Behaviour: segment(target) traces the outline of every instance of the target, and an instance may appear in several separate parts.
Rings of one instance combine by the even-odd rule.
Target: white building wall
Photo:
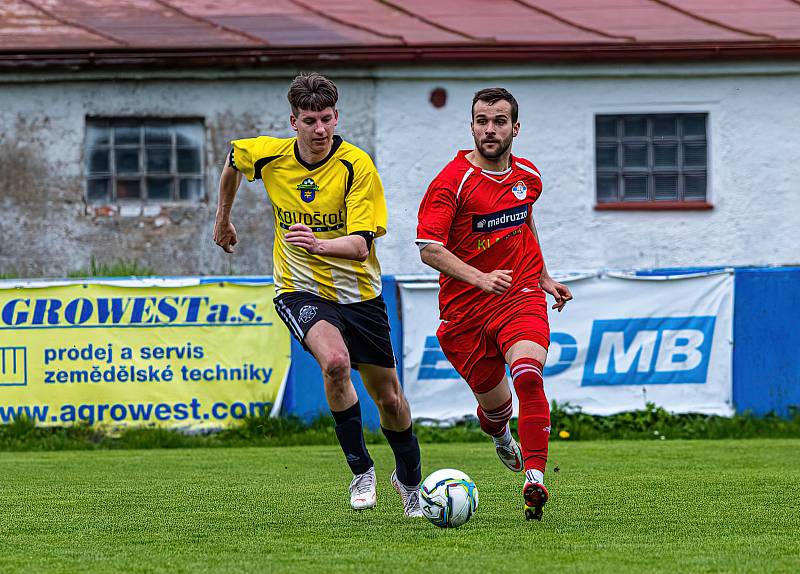
[[[614,267],[799,264],[800,256],[800,63],[756,63],[748,64],[469,67],[387,67],[375,69],[321,69],[340,85],[340,134],[374,155],[386,187],[390,213],[390,234],[377,242],[385,274],[431,272],[421,264],[414,244],[417,208],[427,185],[459,148],[473,147],[469,127],[471,97],[478,88],[506,86],[520,101],[522,129],[513,151],[532,160],[543,173],[544,192],[534,211],[548,267],[553,270]],[[233,257],[223,253],[211,241],[218,175],[231,139],[261,133],[290,136],[285,92],[296,70],[250,70],[4,75],[0,78],[0,202],[6,216],[0,224],[0,271],[30,276],[53,276],[88,268],[90,261],[135,260],[163,274],[270,274],[272,262],[272,214],[260,184],[244,185],[233,214],[242,239]],[[83,151],[86,116],[204,117],[206,128],[208,202],[168,205],[151,217],[98,217],[85,206]],[[708,211],[595,211],[593,122],[595,113],[662,112],[708,112],[709,116],[709,198],[715,209]],[[444,86],[449,95],[446,107],[435,109],[428,100],[431,89]]]
[[[580,268],[800,264],[800,67],[791,65],[754,64],[750,65],[700,66],[548,68],[387,70],[376,86],[376,160],[389,193],[390,235],[381,242],[381,258],[385,273],[426,272],[414,245],[417,206],[429,182],[457,151],[473,147],[469,126],[471,100],[475,90],[500,85],[510,90],[520,102],[521,131],[514,143],[514,153],[532,160],[543,174],[544,193],[533,209],[548,266],[552,270]],[[708,112],[710,211],[596,211],[594,181],[594,114],[601,113],[691,112]],[[435,109],[428,100],[431,89],[443,86],[449,95],[446,107]]]

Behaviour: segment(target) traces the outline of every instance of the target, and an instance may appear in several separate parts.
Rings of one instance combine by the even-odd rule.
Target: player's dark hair
[[[483,89],[475,93],[472,104],[472,115],[474,119],[474,109],[475,105],[479,100],[490,104],[494,104],[499,101],[504,100],[508,102],[511,106],[511,117],[512,123],[517,123],[518,119],[518,103],[512,94],[505,89],[497,87],[498,88],[489,88]]]
[[[335,108],[338,98],[338,91],[334,83],[324,76],[315,72],[302,73],[293,79],[288,92],[288,99],[295,117],[299,115],[300,110],[318,112],[330,107]]]

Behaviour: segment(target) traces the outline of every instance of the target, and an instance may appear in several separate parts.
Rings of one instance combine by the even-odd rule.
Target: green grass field
[[[496,459],[490,444],[423,444],[424,471],[456,466],[471,475],[480,489],[480,507],[472,520],[458,530],[438,530],[427,522],[402,517],[399,499],[387,481],[394,464],[388,446],[371,447],[380,479],[378,508],[357,513],[349,509],[346,492],[349,475],[337,447],[40,452],[0,453],[0,572],[344,572],[543,572],[799,572],[800,563],[800,440],[553,442],[547,480],[553,495],[541,524],[522,520],[519,476],[508,472]]]

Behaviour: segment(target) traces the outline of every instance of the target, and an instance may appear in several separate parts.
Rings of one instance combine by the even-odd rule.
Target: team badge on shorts
[[[304,202],[309,203],[315,199],[316,193],[319,189],[319,187],[312,178],[306,178],[297,187],[300,193],[300,197]]]
[[[521,200],[525,198],[527,194],[527,188],[523,181],[519,181],[512,187],[512,192],[517,199]]]
[[[315,306],[309,305],[305,305],[300,309],[299,316],[299,320],[304,323],[310,322],[315,316],[318,308]]]

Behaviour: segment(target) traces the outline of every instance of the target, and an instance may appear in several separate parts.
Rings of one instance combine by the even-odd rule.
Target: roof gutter
[[[155,50],[133,49],[110,49],[38,50],[20,51],[0,50],[0,71],[115,69],[150,67],[163,68],[193,68],[214,66],[251,67],[295,64],[364,65],[422,63],[477,63],[492,62],[515,63],[592,63],[626,61],[692,61],[715,59],[800,58],[800,41],[753,41],[744,42],[650,43],[540,44],[442,45],[281,48],[268,47],[260,48],[159,49]]]

